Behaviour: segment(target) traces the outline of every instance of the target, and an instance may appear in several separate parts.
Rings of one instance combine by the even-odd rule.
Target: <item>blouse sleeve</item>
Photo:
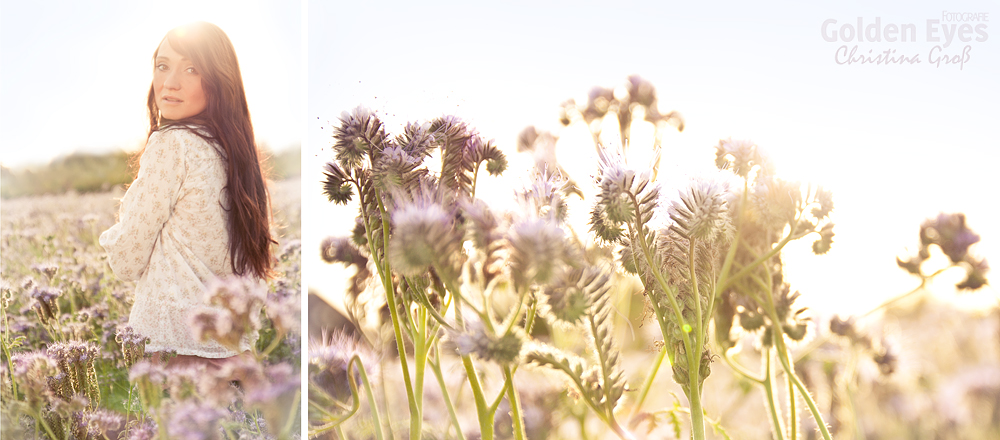
[[[185,175],[184,145],[177,129],[152,133],[140,160],[140,167],[137,177],[131,184],[122,200],[117,224],[101,234],[99,243],[108,253],[109,262],[115,275],[124,280],[138,280],[145,270],[162,228],[171,215],[174,206],[177,201]]]

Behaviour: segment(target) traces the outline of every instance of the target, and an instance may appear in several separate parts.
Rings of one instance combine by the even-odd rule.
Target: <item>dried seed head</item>
[[[899,363],[899,356],[898,352],[893,345],[889,344],[888,341],[883,338],[878,345],[878,349],[873,355],[873,359],[879,367],[880,372],[884,375],[892,375],[896,370]]]
[[[327,196],[328,201],[343,205],[350,201],[353,195],[353,189],[348,174],[339,166],[335,162],[330,162],[325,165],[324,170],[323,193]]]
[[[373,165],[372,170],[372,178],[376,187],[383,192],[391,193],[395,191],[408,191],[418,185],[420,177],[427,173],[426,169],[418,169],[422,162],[420,158],[411,156],[401,146],[389,145],[381,153]]]
[[[157,424],[153,418],[146,416],[140,416],[141,418],[137,420],[133,420],[128,423],[128,435],[126,440],[154,440],[158,439],[159,433]]]
[[[770,176],[764,176],[756,181],[750,196],[751,203],[758,223],[766,228],[780,230],[787,224],[794,220],[797,208],[802,199],[801,184]]]
[[[645,107],[650,107],[656,104],[656,93],[655,88],[650,81],[644,79],[637,75],[632,75],[627,78],[626,85],[630,101],[637,103]]]
[[[464,331],[457,330],[449,332],[447,341],[448,347],[456,351],[461,355],[474,355],[484,360],[495,362],[501,365],[507,365],[519,362],[522,348],[525,338],[517,327],[509,333],[497,336],[485,330],[481,322],[468,320]]]
[[[772,175],[775,171],[773,165],[767,156],[756,144],[748,140],[735,140],[731,139],[720,140],[716,148],[716,165],[721,170],[730,169],[736,174],[747,179],[756,166],[758,170],[758,175]]]
[[[351,360],[357,355],[368,374],[377,374],[380,358],[371,348],[346,333],[338,331],[328,333],[324,331],[320,339],[310,339],[308,352],[309,356],[309,382],[317,386],[332,397],[345,400],[350,396],[348,380],[360,381],[357,370],[352,370],[349,376],[348,367]]]
[[[471,200],[464,200],[460,203],[462,210],[462,214],[466,221],[465,227],[474,247],[484,252],[489,252],[491,246],[499,240],[503,238],[500,228],[500,222],[496,215],[492,212],[487,204],[478,198]]]
[[[518,203],[528,216],[540,218],[552,218],[560,222],[564,222],[568,214],[568,207],[564,196],[567,189],[568,182],[561,174],[544,171],[534,173],[531,184],[523,189],[515,192],[515,197]]]
[[[519,133],[517,141],[517,152],[533,151],[535,147],[535,141],[539,138],[540,134],[534,126],[528,126]]]
[[[7,309],[13,299],[14,295],[14,289],[12,285],[5,279],[0,280],[0,308]]]
[[[341,125],[335,129],[333,136],[335,140],[333,147],[338,162],[343,169],[348,170],[361,167],[366,156],[372,156],[382,150],[386,135],[383,124],[375,114],[369,109],[359,106],[349,113],[345,111],[340,118]]]
[[[396,143],[409,155],[414,158],[421,159],[430,155],[436,141],[436,134],[431,128],[431,123],[424,123],[408,122],[404,129],[404,133],[395,138]]]
[[[966,226],[965,215],[961,213],[949,214],[941,213],[936,218],[926,220],[921,226],[920,235],[922,245],[927,246],[936,243],[954,264],[963,261],[971,245],[979,242],[980,237]]]
[[[86,413],[86,421],[89,431],[95,434],[94,438],[108,437],[113,433],[117,432],[124,425],[124,418],[119,414],[110,410],[101,408],[94,411]]]
[[[986,274],[990,268],[985,258],[980,258],[967,255],[966,258],[968,265],[966,277],[963,281],[957,284],[956,287],[961,290],[977,290],[987,284]]]
[[[322,260],[327,263],[342,263],[348,266],[353,265],[363,266],[367,264],[367,259],[351,242],[348,238],[336,237],[325,237],[321,243],[320,247]]]
[[[816,218],[821,220],[829,216],[834,208],[833,196],[831,191],[822,187],[819,187],[816,194],[816,201],[820,206],[813,208],[812,213]]]
[[[45,276],[51,281],[59,269],[59,265],[49,262],[44,263],[34,264],[30,268],[35,272]]]
[[[609,218],[615,222],[627,222],[633,219],[633,205],[630,200],[630,196],[636,196],[643,191],[650,182],[652,177],[650,169],[639,173],[626,166],[622,152],[606,148],[600,150],[599,170],[601,175],[598,179],[601,191],[598,197],[598,204],[602,205]]]
[[[37,286],[37,282],[33,278],[29,277],[26,277],[21,280],[20,285],[21,289],[25,291],[29,291]]]
[[[64,400],[69,401],[76,395],[85,396],[91,404],[90,409],[95,409],[100,400],[100,393],[96,373],[95,362],[100,353],[98,346],[90,342],[68,341],[49,345],[46,350],[47,354],[55,360],[59,368],[60,374],[50,378],[50,386],[56,394]]]
[[[507,169],[508,161],[503,153],[495,144],[494,140],[484,140],[480,135],[475,135],[470,138],[466,147],[467,154],[474,167],[478,167],[482,162],[486,162],[486,168],[488,173],[492,176],[497,176]]]
[[[583,269],[562,269],[552,282],[543,287],[541,298],[540,311],[551,323],[568,327],[576,326],[583,323],[591,304],[590,298],[587,289],[591,288],[593,277],[586,277]]]
[[[49,325],[49,323],[57,323],[61,312],[58,299],[63,293],[61,289],[50,287],[41,287],[31,283],[31,290],[29,295],[32,300],[31,305],[31,309],[35,311],[40,321],[43,325]]]
[[[687,187],[679,191],[678,199],[669,203],[667,211],[670,218],[675,224],[670,227],[686,238],[715,242],[719,237],[727,238],[732,235],[733,231],[732,221],[729,215],[728,201],[730,195],[728,182],[722,179],[706,178],[692,179]]]
[[[610,109],[611,103],[615,100],[614,95],[614,90],[610,88],[600,87],[593,87],[589,93],[587,105],[583,113],[585,120],[588,124],[595,119],[603,118],[607,114]]]
[[[659,186],[652,184],[653,170],[652,166],[643,172],[636,172],[626,166],[621,151],[605,148],[599,151],[600,155],[599,169],[600,175],[596,180],[601,189],[591,213],[591,230],[600,238],[606,242],[620,242],[625,224],[636,221],[636,203],[644,223],[650,219],[658,202]]]
[[[441,271],[457,271],[464,233],[458,227],[455,220],[455,213],[452,208],[429,196],[419,195],[412,200],[397,201],[398,205],[392,212],[393,232],[389,245],[388,256],[394,267],[405,275],[414,275],[424,272],[428,267],[432,266]]]
[[[828,223],[819,231],[820,239],[814,242],[812,248],[815,254],[819,255],[827,253],[831,248],[834,235],[833,229],[834,225],[833,223]]]
[[[59,373],[57,361],[46,353],[39,351],[15,353],[11,359],[14,368],[12,374],[13,380],[18,384],[18,388],[24,393],[26,403],[32,408],[38,408],[51,400],[54,396],[48,385],[48,378]]]
[[[565,232],[553,221],[542,219],[528,219],[515,224],[512,229],[509,239],[512,248],[511,263],[513,277],[518,284],[525,286],[535,283],[545,284],[552,278],[558,265],[563,261],[566,253],[565,242]]]

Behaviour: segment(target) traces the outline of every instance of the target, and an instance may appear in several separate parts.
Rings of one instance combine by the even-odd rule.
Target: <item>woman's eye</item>
[[[196,69],[193,67],[187,67],[189,68],[185,69],[186,72],[192,74],[196,74],[198,73]]]
[[[164,72],[168,70],[168,68],[166,64],[160,63],[155,66],[156,69],[162,72]]]

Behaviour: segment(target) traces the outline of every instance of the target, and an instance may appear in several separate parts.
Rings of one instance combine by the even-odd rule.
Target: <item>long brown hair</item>
[[[190,59],[201,74],[201,84],[206,96],[207,105],[202,113],[179,121],[169,121],[161,118],[154,94],[154,85],[150,87],[147,102],[150,125],[149,135],[166,126],[189,127],[193,133],[220,146],[226,163],[227,183],[225,188],[229,201],[228,217],[229,253],[233,272],[238,275],[252,274],[263,279],[272,276],[271,244],[275,243],[270,234],[269,198],[255,141],[241,74],[233,45],[227,36],[219,27],[207,22],[197,22],[172,29],[164,38],[176,52]],[[154,61],[158,53],[159,45],[153,56]]]

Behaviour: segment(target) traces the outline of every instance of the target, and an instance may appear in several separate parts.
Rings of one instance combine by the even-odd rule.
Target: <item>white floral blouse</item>
[[[145,351],[175,351],[179,354],[213,358],[231,357],[239,354],[210,339],[203,342],[194,337],[189,317],[200,306],[206,305],[205,292],[207,283],[213,279],[232,275],[227,227],[227,215],[223,208],[229,202],[224,190],[227,180],[223,159],[215,144],[207,142],[189,129],[167,127],[151,134],[141,158],[139,173],[122,198],[118,223],[100,235],[100,244],[107,252],[112,270],[119,278],[136,281],[135,299],[129,318],[129,326],[151,339]],[[257,339],[256,331],[241,342],[241,351],[248,349]]]

